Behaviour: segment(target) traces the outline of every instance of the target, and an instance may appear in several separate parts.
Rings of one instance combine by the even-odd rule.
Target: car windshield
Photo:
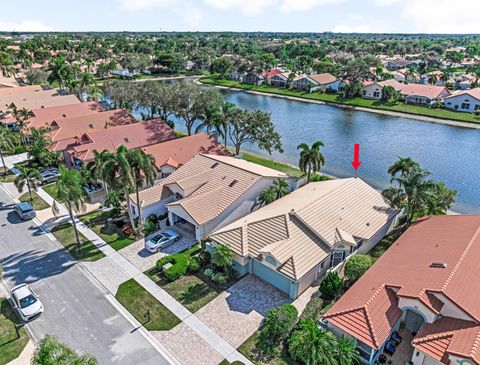
[[[21,204],[19,207],[20,210],[25,213],[33,211],[33,209],[30,205],[26,204]]]
[[[35,303],[38,300],[31,294],[26,297],[20,299],[19,302],[20,308],[25,308]]]
[[[168,237],[170,238],[175,236],[174,235],[168,232],[163,233]]]
[[[166,237],[164,235],[160,234],[155,236],[150,240],[150,241],[154,243],[154,244],[159,243],[159,242],[164,240]]]

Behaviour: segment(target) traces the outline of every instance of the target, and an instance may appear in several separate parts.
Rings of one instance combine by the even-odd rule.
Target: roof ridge
[[[480,349],[480,331],[479,329],[476,336],[470,353],[473,358],[476,358],[479,353],[478,352]]]
[[[462,254],[460,258],[457,262],[455,266],[452,270],[441,290],[444,292],[448,287],[453,278],[467,255],[467,254],[471,248],[475,240],[480,233],[480,226],[478,226],[473,236],[470,240],[467,246]]]
[[[373,340],[374,345],[378,347],[379,347],[379,344],[376,333],[372,325],[369,312],[367,306],[368,305],[366,305],[362,307],[362,308],[365,313],[366,321]]]
[[[346,314],[358,311],[363,309],[365,307],[363,306],[359,306],[357,307],[351,308],[344,310],[328,314],[327,313],[323,315],[324,318],[328,318],[332,317]]]
[[[238,159],[232,156],[225,156],[213,155],[206,153],[201,153],[200,155],[215,161],[219,162],[246,172],[250,174],[264,178],[268,177],[272,178],[273,177],[278,179],[283,178],[287,178],[292,177],[284,172],[283,174],[286,176],[281,177],[277,175],[283,172],[276,170],[269,167],[259,165],[249,161],[241,159]],[[264,175],[233,164],[226,161],[232,161],[228,159],[217,158],[220,157],[230,157],[234,159],[239,161],[243,161],[243,163],[255,165],[262,167],[262,168],[270,170],[276,173],[271,175]]]
[[[451,337],[454,335],[453,331],[448,331],[438,334],[432,334],[419,338],[414,338],[412,341],[413,344],[419,344],[435,340]]]

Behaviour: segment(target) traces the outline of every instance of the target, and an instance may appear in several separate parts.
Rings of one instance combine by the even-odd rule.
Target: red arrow
[[[354,169],[356,170],[360,167],[361,163],[359,160],[360,150],[360,144],[354,144],[354,159],[351,163]]]

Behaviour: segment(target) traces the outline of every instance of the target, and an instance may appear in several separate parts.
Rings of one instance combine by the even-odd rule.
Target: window
[[[183,198],[181,194],[177,192],[176,194],[175,192],[175,199],[178,200]]]
[[[480,104],[475,104],[474,109],[476,111],[480,109]]]
[[[376,90],[373,94],[373,96],[377,98],[378,97],[380,97],[380,93],[377,91]]]
[[[461,109],[470,109],[470,103],[462,103],[461,105]]]
[[[362,93],[364,96],[365,96],[367,92],[365,91],[367,90],[363,90]]]

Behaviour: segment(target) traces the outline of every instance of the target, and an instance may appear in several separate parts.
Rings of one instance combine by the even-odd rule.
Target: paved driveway
[[[259,327],[268,309],[283,304],[291,302],[288,297],[282,292],[253,275],[248,275],[195,313],[196,316],[235,348],[239,346],[255,332]]]

